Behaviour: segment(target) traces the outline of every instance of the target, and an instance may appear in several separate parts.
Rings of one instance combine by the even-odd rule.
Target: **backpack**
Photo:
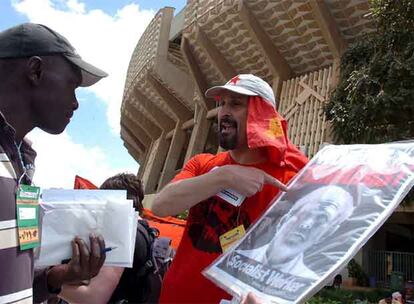
[[[125,268],[120,280],[110,299],[109,303],[158,303],[163,278],[171,263],[175,253],[174,249],[171,246],[171,239],[162,237],[159,237],[159,231],[155,228],[149,227],[148,222],[144,220],[138,220],[137,231],[133,264],[133,268]]]

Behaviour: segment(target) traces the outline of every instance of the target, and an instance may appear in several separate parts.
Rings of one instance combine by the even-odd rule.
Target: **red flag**
[[[279,114],[271,103],[266,101],[261,96],[251,96],[249,98],[247,128],[247,136],[249,148],[267,148],[271,161],[278,165],[285,166],[285,165],[297,171],[301,169],[308,161],[307,157],[294,146],[289,140],[287,136],[287,121]]]
[[[156,216],[149,210],[144,208],[141,216],[148,221],[151,227],[157,228],[160,232],[160,236],[169,238],[172,240],[172,244],[171,244],[174,249],[177,249],[180,242],[185,229],[186,221],[169,216],[165,217],[160,217]]]
[[[74,189],[98,189],[98,187],[93,184],[93,183],[88,180],[77,175],[75,177],[74,185]]]

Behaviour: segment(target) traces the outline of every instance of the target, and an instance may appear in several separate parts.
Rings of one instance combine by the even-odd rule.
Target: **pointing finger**
[[[265,184],[269,184],[274,186],[280,189],[281,190],[286,192],[287,190],[287,186],[272,176],[266,173],[265,174]]]

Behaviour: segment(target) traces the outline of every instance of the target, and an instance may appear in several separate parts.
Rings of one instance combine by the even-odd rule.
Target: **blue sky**
[[[23,22],[34,22],[46,24],[68,38],[83,58],[108,72],[110,76],[96,85],[86,89],[82,87],[76,91],[80,105],[66,131],[60,135],[49,135],[36,129],[28,135],[38,153],[35,183],[43,188],[56,187],[72,188],[74,175],[77,174],[89,179],[98,185],[107,177],[116,173],[126,171],[137,173],[138,165],[127,152],[119,136],[119,111],[126,71],[130,56],[140,36],[156,12],[161,8],[167,6],[176,7],[175,14],[185,6],[186,0],[164,1],[131,1],[119,0],[115,1],[89,0],[0,0],[0,31]]]

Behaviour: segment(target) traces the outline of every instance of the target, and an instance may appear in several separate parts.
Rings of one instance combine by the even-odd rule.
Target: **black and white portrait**
[[[312,270],[306,266],[303,260],[304,253],[316,243],[328,235],[332,234],[339,226],[343,222],[351,215],[355,207],[353,198],[351,194],[342,188],[330,185],[316,189],[305,195],[293,204],[292,208],[281,219],[277,226],[275,234],[268,244],[261,247],[250,250],[240,250],[236,252],[262,263],[269,267],[278,269],[282,272],[301,277],[314,280],[318,279],[318,275]]]
[[[266,300],[281,303],[300,303],[314,294],[340,270],[367,241],[390,215],[414,183],[414,143],[400,143],[398,144],[338,146],[328,146],[318,153],[290,184],[288,191],[276,197],[267,211],[249,229],[243,239],[217,260],[203,273],[209,278],[234,295],[239,296],[251,291]],[[385,168],[377,164],[380,158],[383,163],[390,164]]]

